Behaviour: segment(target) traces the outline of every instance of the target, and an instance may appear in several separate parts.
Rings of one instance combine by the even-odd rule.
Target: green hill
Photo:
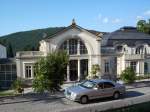
[[[8,54],[9,56],[7,57],[11,57],[10,54],[11,50],[10,52],[11,48],[12,48],[12,49],[14,56],[17,51],[33,50],[38,50],[39,45],[39,41],[43,39],[45,34],[46,35],[48,36],[53,34],[64,28],[65,27],[52,27],[50,28],[40,29],[28,31],[19,32],[11,34],[5,36],[1,36],[0,39],[0,43],[7,47]]]

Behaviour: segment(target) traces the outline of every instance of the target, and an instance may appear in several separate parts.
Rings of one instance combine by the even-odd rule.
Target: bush
[[[24,91],[23,86],[22,80],[20,79],[16,79],[12,84],[11,86],[13,90],[17,93],[22,93]]]
[[[120,78],[126,83],[131,83],[135,81],[136,77],[135,71],[130,67],[128,67],[123,71],[122,72]]]

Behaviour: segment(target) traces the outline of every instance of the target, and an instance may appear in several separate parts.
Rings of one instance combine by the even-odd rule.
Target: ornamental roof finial
[[[72,21],[72,25],[76,25],[75,19],[73,17]]]

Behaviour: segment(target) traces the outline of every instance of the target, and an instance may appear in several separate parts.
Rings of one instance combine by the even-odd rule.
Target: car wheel
[[[119,99],[120,95],[120,93],[119,92],[115,92],[113,95],[114,100],[115,99]]]
[[[82,96],[80,99],[80,103],[82,104],[86,104],[88,101],[88,97],[86,96]]]

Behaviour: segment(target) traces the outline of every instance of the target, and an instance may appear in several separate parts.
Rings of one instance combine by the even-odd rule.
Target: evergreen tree
[[[14,57],[13,51],[11,43],[9,43],[7,49],[7,56],[10,57]]]

